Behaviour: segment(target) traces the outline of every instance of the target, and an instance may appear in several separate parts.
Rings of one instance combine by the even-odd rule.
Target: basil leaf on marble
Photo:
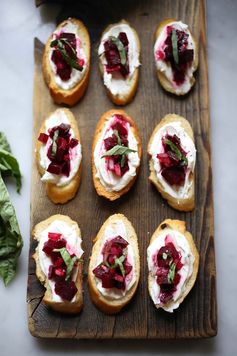
[[[18,258],[22,250],[23,242],[19,228],[14,208],[10,201],[10,198],[6,187],[0,173],[0,274],[6,286],[11,282],[15,275],[16,271]]]

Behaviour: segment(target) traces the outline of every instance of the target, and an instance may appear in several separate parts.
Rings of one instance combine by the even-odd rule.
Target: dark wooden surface
[[[29,257],[28,308],[29,327],[32,334],[39,337],[58,338],[198,338],[215,336],[217,332],[215,255],[214,250],[213,217],[212,176],[210,149],[210,129],[205,17],[205,0],[188,0],[112,1],[90,2],[89,8],[86,1],[80,1],[81,7],[72,9],[64,8],[58,20],[69,15],[81,18],[89,28],[92,42],[92,62],[89,86],[85,97],[72,109],[77,119],[82,138],[83,156],[83,165],[82,182],[77,195],[74,200],[62,206],[52,204],[46,196],[44,186],[41,182],[33,159],[31,202],[31,228],[37,223],[53,214],[59,213],[68,215],[79,223],[82,232],[85,263],[84,269],[86,273],[93,240],[102,224],[112,214],[120,212],[126,215],[134,226],[138,236],[141,259],[141,279],[137,293],[131,303],[118,316],[106,316],[95,308],[89,297],[86,275],[84,279],[84,308],[79,316],[63,316],[50,310],[41,302],[44,290],[35,275],[35,266],[32,256],[36,244],[31,240]],[[91,174],[91,145],[96,124],[103,112],[114,107],[107,97],[99,75],[97,52],[101,31],[110,22],[126,18],[137,30],[141,40],[142,50],[142,63],[138,92],[133,102],[124,108],[136,121],[141,133],[143,144],[143,157],[140,174],[132,190],[118,201],[109,202],[97,196],[93,186]],[[148,139],[155,126],[166,113],[177,113],[189,119],[194,131],[197,149],[196,180],[196,209],[191,213],[178,212],[170,208],[148,181],[148,159],[146,152]],[[147,275],[146,250],[151,235],[161,221],[166,218],[177,218],[185,221],[194,238],[200,254],[200,268],[195,286],[178,310],[172,314],[155,309],[147,291]],[[177,98],[163,91],[156,78],[153,57],[154,33],[157,23],[167,17],[175,17],[189,24],[198,41],[200,64],[197,76],[197,82],[190,94],[183,98]],[[35,60],[33,137],[35,141],[41,123],[50,112],[56,108],[43,81],[41,63],[43,45],[35,39]],[[102,6],[98,13],[98,2]]]

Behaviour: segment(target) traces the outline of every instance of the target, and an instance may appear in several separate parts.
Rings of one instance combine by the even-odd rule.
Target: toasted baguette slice
[[[157,175],[154,166],[153,160],[154,159],[150,158],[149,164],[150,168],[150,173],[149,180],[153,183],[164,199],[166,199],[169,205],[175,209],[181,211],[190,211],[194,209],[195,205],[195,174],[191,172],[190,173],[188,181],[191,184],[188,190],[188,194],[186,198],[180,198],[178,199],[173,196],[164,190],[164,188],[161,183],[157,178]],[[156,133],[160,129],[167,124],[176,122],[180,122],[181,126],[189,137],[194,143],[194,138],[192,129],[188,121],[184,118],[178,115],[174,114],[169,114],[165,116],[155,128],[150,138],[148,145],[148,154],[151,156],[151,146]]]
[[[110,89],[106,86],[106,90],[109,97],[114,104],[119,105],[125,105],[132,101],[135,95],[138,86],[139,76],[139,67],[136,67],[132,75],[129,79],[129,90],[125,93],[120,92],[122,93],[113,94]],[[140,53],[141,49],[140,42],[138,35],[135,29],[131,27],[129,23],[125,20],[121,20],[120,22],[113,24],[108,25],[102,34],[101,41],[102,41],[104,35],[108,32],[114,27],[118,25],[128,25],[130,28],[134,36],[134,40],[136,44],[138,50],[139,56],[138,60],[140,61]],[[100,53],[99,67],[102,78],[104,78],[104,74],[105,70],[103,62],[103,58]]]
[[[81,41],[81,46],[84,51],[86,59],[86,67],[84,72],[79,82],[76,83],[72,88],[68,89],[63,89],[56,83],[55,78],[55,74],[52,69],[50,63],[49,58],[51,49],[50,45],[53,39],[53,33],[49,38],[45,46],[43,57],[43,73],[45,81],[48,87],[49,87],[50,93],[55,103],[60,104],[66,104],[72,106],[76,104],[81,98],[84,94],[88,84],[89,79],[90,65],[90,39],[88,31],[83,22],[77,19],[73,18],[69,18],[58,25],[56,32],[63,28],[69,23],[77,26],[77,34]]]
[[[129,123],[132,131],[136,139],[138,146],[138,156],[141,162],[142,151],[141,138],[137,126],[133,119],[123,110],[114,109],[108,111],[103,114],[98,123],[96,129],[93,142],[92,149],[92,171],[94,186],[98,195],[106,198],[112,201],[119,198],[130,190],[134,183],[138,174],[140,162],[136,170],[136,174],[124,188],[118,191],[108,191],[102,184],[100,180],[96,175],[97,171],[94,161],[94,152],[97,142],[101,137],[104,126],[109,119],[115,114],[122,115]]]
[[[67,184],[62,186],[58,186],[50,182],[45,183],[46,188],[46,192],[51,201],[55,203],[55,204],[59,203],[61,204],[65,203],[73,198],[76,194],[80,184],[82,165],[81,161],[79,167],[74,177]],[[70,123],[72,129],[75,135],[75,138],[80,142],[80,135],[76,120],[74,116],[70,110],[66,108],[59,108],[54,112],[49,115],[43,123],[38,133],[46,133],[45,121],[52,115],[56,114],[61,111],[65,113]],[[40,164],[40,149],[43,144],[37,140],[36,145],[36,157],[37,167],[39,172],[42,177],[45,171]]]
[[[181,90],[177,90],[173,84],[162,71],[157,69],[157,76],[159,80],[162,87],[167,91],[178,96],[181,96],[187,94],[191,89],[195,82],[195,79],[193,75],[191,76],[190,80],[190,84],[189,88],[182,88]],[[155,42],[156,42],[161,33],[166,26],[171,24],[174,22],[179,22],[175,19],[171,18],[163,21],[159,24],[156,30],[155,35]],[[191,34],[194,45],[194,49],[193,68],[193,73],[197,70],[198,66],[198,45],[195,39],[192,34]],[[188,29],[190,33],[190,29]]]
[[[114,314],[119,312],[124,306],[128,304],[134,295],[138,286],[140,275],[140,260],[137,237],[136,233],[130,221],[122,214],[114,214],[107,219],[102,226],[93,242],[94,242],[90,259],[88,271],[88,279],[90,295],[93,302],[99,309],[108,314]],[[128,238],[120,236],[127,239],[133,250],[134,254],[134,260],[133,273],[135,273],[136,278],[134,283],[124,296],[118,299],[113,299],[103,295],[98,289],[96,283],[96,278],[92,270],[97,266],[97,258],[101,251],[105,242],[104,235],[107,227],[112,225],[122,220],[126,230]]]
[[[153,234],[151,238],[149,246],[154,243],[154,244],[159,243],[159,239],[164,232],[167,231],[167,235],[171,230],[181,233],[186,240],[189,246],[190,251],[194,258],[193,263],[193,270],[191,275],[187,279],[185,283],[185,288],[180,295],[176,301],[172,300],[169,301],[165,304],[156,304],[152,297],[153,293],[152,292],[153,283],[157,283],[151,271],[149,269],[148,282],[148,287],[149,293],[157,309],[162,308],[169,312],[173,312],[173,310],[178,308],[190,291],[194,285],[197,277],[199,265],[199,254],[195,245],[192,235],[186,229],[186,224],[184,221],[167,219],[161,223]],[[148,256],[148,267],[149,265],[149,254]],[[175,240],[178,241],[178,239]]]
[[[39,245],[42,234],[42,232],[48,228],[54,221],[59,220],[65,222],[69,226],[74,228],[79,238],[81,238],[81,233],[77,223],[69,218],[68,216],[57,214],[39,223],[33,228],[32,235],[34,239],[38,241],[38,244],[35,250],[33,257],[35,261],[36,265],[36,275],[40,281],[46,289],[43,299],[44,303],[54,310],[59,312],[72,314],[79,313],[83,306],[83,291],[82,276],[83,264],[81,260],[78,263],[78,271],[75,282],[77,289],[78,289],[73,301],[70,302],[65,300],[59,301],[53,301],[52,290],[49,284],[48,279],[44,272],[41,268],[39,257]],[[67,240],[67,235],[63,237]]]

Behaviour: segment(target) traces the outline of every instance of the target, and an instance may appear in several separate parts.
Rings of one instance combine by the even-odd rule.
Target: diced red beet
[[[114,167],[114,173],[119,177],[123,176],[122,175],[121,170],[121,168],[119,164],[115,164]]]
[[[77,292],[77,288],[74,281],[68,280],[62,280],[55,283],[55,293],[60,296],[63,300],[71,301],[76,294]]]
[[[176,287],[180,280],[180,276],[179,271],[183,265],[181,262],[181,255],[176,249],[172,242],[166,242],[169,239],[165,238],[165,245],[160,248],[157,254],[157,261],[158,267],[156,273],[156,280],[160,287],[160,299],[162,303],[165,303],[172,298],[173,293],[176,291]],[[169,280],[169,275],[170,269],[173,264],[175,264],[174,277],[172,281]]]
[[[53,267],[57,268],[58,267],[62,266],[64,263],[64,262],[63,258],[59,257],[53,262]]]
[[[180,186],[184,185],[185,179],[185,171],[184,167],[171,167],[169,168],[164,168],[161,173],[161,174],[170,185],[175,185]]]
[[[51,265],[49,266],[48,275],[48,279],[52,279],[53,277],[53,265]]]
[[[101,279],[103,288],[110,288],[125,289],[125,279],[123,275],[119,266],[114,267],[115,261],[115,257],[120,258],[124,253],[124,249],[128,246],[128,242],[120,236],[117,236],[112,239],[106,242],[102,250],[103,258],[104,262],[96,267],[93,272],[97,278]],[[125,276],[129,274],[132,270],[132,265],[127,261],[127,257],[122,262],[125,273]]]
[[[167,26],[167,37],[165,41],[166,46],[164,50],[164,54],[160,50],[158,53],[158,57],[165,60],[165,61],[170,62],[173,72],[173,79],[177,85],[181,85],[184,82],[187,69],[191,64],[193,60],[194,54],[193,49],[187,49],[188,44],[188,40],[189,34],[183,31],[176,30],[178,54],[179,61],[178,65],[175,61],[173,55],[172,38],[172,34],[173,26]],[[162,54],[160,56],[160,51]]]
[[[58,50],[56,46],[53,50],[51,58],[54,63],[56,66],[56,72],[63,81],[65,81],[69,80],[71,76],[72,68],[65,60],[59,49]],[[69,41],[70,47],[67,43],[65,46],[65,49],[69,57],[72,57],[73,53],[73,50],[76,51],[76,37],[74,33],[62,33],[56,38],[59,39],[66,39],[68,43]],[[82,66],[84,66],[84,60],[78,58],[78,63]]]
[[[48,172],[53,174],[60,175],[61,173],[62,168],[61,167],[59,164],[50,163],[47,169]]]
[[[116,45],[112,40],[108,39],[104,44],[104,50],[106,61],[107,61],[106,70],[109,73],[117,72],[121,74],[125,79],[129,73],[129,65],[127,60],[125,64],[121,64],[121,60],[119,51]],[[128,45],[129,45],[127,37],[125,33],[121,32],[118,37],[123,44],[125,49],[126,55],[127,59],[128,57]]]
[[[77,146],[78,144],[78,140],[74,138],[71,138],[69,145],[70,145],[70,148],[73,148]]]
[[[38,140],[44,144],[46,144],[48,140],[49,136],[48,135],[44,133],[40,133],[40,136],[39,134]]]
[[[48,234],[48,238],[52,240],[56,241],[61,238],[62,234],[58,233],[54,233],[50,232]]]
[[[52,257],[52,254],[55,255],[55,252],[52,251],[55,249],[59,249],[65,247],[66,247],[66,240],[63,238],[59,238],[61,239],[55,240],[49,239],[44,243],[43,250],[45,253],[51,257]]]
[[[66,270],[63,268],[55,268],[54,272],[57,276],[61,277],[65,277],[66,273]]]

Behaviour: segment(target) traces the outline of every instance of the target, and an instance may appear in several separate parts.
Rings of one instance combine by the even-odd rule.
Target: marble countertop
[[[1,48],[0,65],[1,78],[0,83],[0,95],[1,108],[0,129],[7,135],[13,151],[18,158],[24,179],[21,197],[16,193],[14,185],[8,185],[12,201],[15,207],[24,240],[24,246],[20,260],[17,276],[7,289],[0,280],[0,352],[1,356],[54,355],[66,354],[71,355],[119,355],[146,355],[150,354],[165,355],[179,354],[184,355],[196,354],[223,355],[232,355],[236,352],[237,308],[233,307],[236,301],[237,287],[236,279],[237,271],[236,255],[237,243],[235,234],[237,193],[235,186],[237,171],[237,151],[235,147],[237,126],[235,109],[237,73],[236,67],[237,45],[235,38],[237,31],[237,0],[207,0],[208,51],[212,137],[215,217],[215,239],[217,268],[218,318],[219,329],[217,337],[208,340],[186,341],[105,341],[45,340],[37,340],[29,334],[27,324],[26,295],[29,238],[30,181],[32,126],[33,58],[33,37],[37,36],[44,42],[54,28],[54,20],[59,10],[58,5],[46,6],[36,9],[33,0],[13,0],[1,2],[0,27]]]

